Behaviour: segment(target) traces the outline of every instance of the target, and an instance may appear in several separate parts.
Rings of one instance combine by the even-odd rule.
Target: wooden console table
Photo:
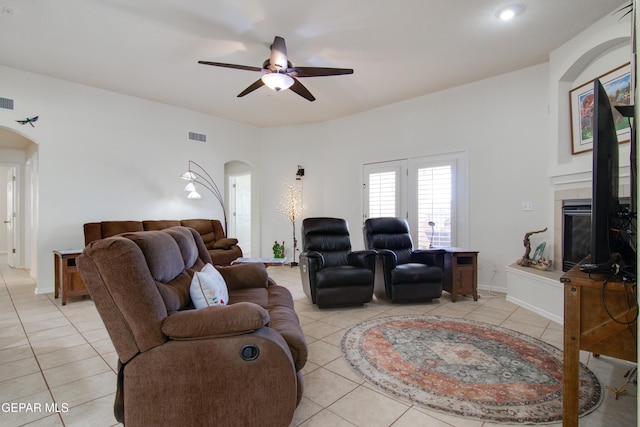
[[[62,305],[66,305],[68,297],[89,295],[85,285],[81,278],[76,265],[76,259],[82,252],[82,250],[71,249],[73,250],[54,250],[55,286],[55,291],[54,298],[62,297]]]
[[[607,282],[604,294],[606,309],[603,304],[602,291],[607,275],[587,275],[576,266],[559,279],[564,285],[564,367],[563,390],[563,427],[578,427],[579,395],[579,359],[580,349],[600,355],[605,355],[633,362],[637,362],[637,349],[636,345],[637,323],[625,324],[636,318],[637,308],[634,295],[631,290],[631,283],[624,283],[617,276]]]
[[[450,293],[452,302],[456,301],[456,295],[466,295],[471,294],[476,302],[478,298],[477,289],[477,257],[478,251],[474,251],[470,250],[452,247],[443,249],[447,252],[444,255],[444,272],[443,289]]]

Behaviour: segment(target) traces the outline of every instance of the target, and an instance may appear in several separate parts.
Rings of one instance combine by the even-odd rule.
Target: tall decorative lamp
[[[297,266],[296,258],[297,242],[295,230],[295,224],[302,212],[301,197],[299,189],[294,184],[289,184],[283,196],[280,204],[278,207],[278,211],[284,215],[291,221],[293,229],[293,259],[291,266]]]
[[[188,170],[181,175],[181,179],[189,181],[184,190],[188,192],[188,199],[200,199],[202,196],[197,191],[196,183],[197,184],[208,190],[213,194],[220,204],[222,208],[224,219],[224,230],[227,234],[227,218],[225,205],[223,196],[215,182],[202,166],[193,161],[189,160],[188,165]]]

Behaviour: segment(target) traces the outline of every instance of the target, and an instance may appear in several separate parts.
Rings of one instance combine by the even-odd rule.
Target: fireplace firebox
[[[591,199],[571,199],[563,201],[562,210],[563,215],[562,248],[562,272],[568,271],[590,254],[591,236]]]
[[[582,261],[590,254],[591,238],[591,199],[571,199],[563,201],[562,206],[563,225],[562,236],[562,271],[566,272]],[[620,198],[620,203],[621,207],[627,207],[631,204],[629,198]]]

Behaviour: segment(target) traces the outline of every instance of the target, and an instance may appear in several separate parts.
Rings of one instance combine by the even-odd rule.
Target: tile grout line
[[[0,269],[0,276],[2,279],[5,288],[17,317],[20,322],[20,325],[24,333],[26,339],[28,343],[30,351],[34,358],[39,370],[39,372],[47,388],[47,391],[53,403],[57,403],[52,393],[51,388],[44,373],[43,367],[41,366],[40,361],[33,348],[33,346],[28,334],[24,326],[23,320],[15,304],[13,296],[8,286],[6,281],[4,272]],[[65,426],[64,421],[62,418],[61,413],[57,413],[59,419],[63,426]],[[44,415],[44,416],[33,421],[40,420],[46,418],[51,415]]]

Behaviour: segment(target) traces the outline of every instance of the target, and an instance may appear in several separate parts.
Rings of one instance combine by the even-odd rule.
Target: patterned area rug
[[[562,385],[563,355],[561,350],[538,339],[507,329],[484,323],[438,316],[418,315],[405,315],[371,319],[354,326],[345,333],[341,344],[343,355],[354,370],[367,380],[398,397],[406,399],[413,403],[446,413],[479,420],[513,424],[541,424],[559,422],[562,418]],[[596,409],[603,399],[602,387],[595,375],[586,366],[580,365],[580,415],[584,415]]]

